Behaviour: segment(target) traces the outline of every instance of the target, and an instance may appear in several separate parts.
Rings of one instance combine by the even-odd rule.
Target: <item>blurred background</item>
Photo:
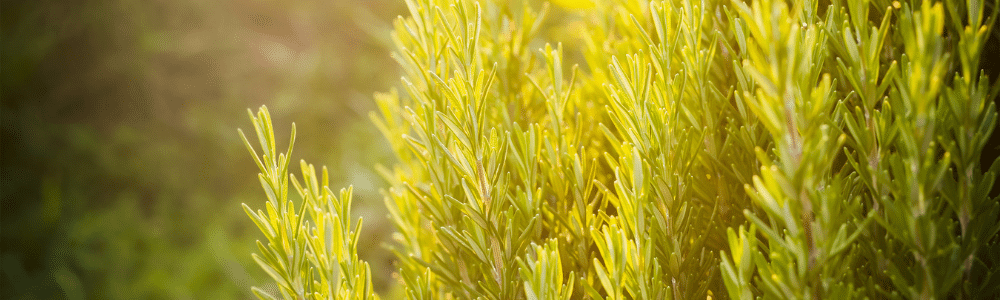
[[[267,105],[272,112],[279,141],[287,141],[291,121],[298,124],[298,140],[293,157],[331,168],[331,188],[355,186],[355,215],[366,218],[360,252],[376,272],[373,281],[383,296],[390,289],[391,254],[381,248],[391,230],[378,189],[384,185],[371,167],[390,157],[383,139],[368,119],[374,91],[386,91],[398,82],[397,65],[390,58],[389,32],[392,19],[406,11],[402,1],[370,0],[305,0],[289,1],[243,0],[204,1],[190,0],[45,0],[37,1],[4,1],[0,10],[2,89],[0,167],[0,299],[250,299],[250,286],[267,286],[268,279],[250,257],[261,234],[244,213],[239,203],[262,208],[265,198],[256,178],[258,172],[235,129],[253,130],[245,109]]]

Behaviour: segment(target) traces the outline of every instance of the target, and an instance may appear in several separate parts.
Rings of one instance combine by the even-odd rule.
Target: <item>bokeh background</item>
[[[252,129],[246,109],[267,105],[272,112],[279,141],[287,141],[291,121],[297,122],[298,140],[293,157],[331,168],[331,188],[355,186],[355,215],[366,218],[360,254],[375,270],[374,284],[383,295],[390,293],[391,254],[381,247],[391,232],[378,187],[385,186],[371,167],[390,158],[382,137],[368,119],[374,92],[387,90],[398,83],[398,67],[390,58],[389,32],[393,18],[405,12],[404,1],[326,0],[271,1],[267,0],[39,0],[0,3],[2,89],[0,167],[0,299],[251,299],[250,286],[267,286],[268,280],[251,258],[255,240],[262,237],[240,207],[240,202],[261,208],[265,198],[256,178],[257,170],[235,129]]]

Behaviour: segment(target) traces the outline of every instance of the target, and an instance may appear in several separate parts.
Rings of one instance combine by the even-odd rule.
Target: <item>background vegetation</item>
[[[251,285],[266,285],[265,276],[249,257],[260,234],[238,204],[261,202],[254,166],[235,129],[250,125],[245,109],[267,104],[274,112],[278,129],[285,133],[292,119],[299,124],[300,141],[296,155],[330,167],[334,186],[355,185],[355,214],[369,215],[362,254],[376,270],[375,285],[380,291],[389,287],[388,253],[378,245],[391,228],[385,214],[378,188],[382,184],[370,167],[385,157],[386,150],[366,115],[374,106],[371,95],[396,83],[398,68],[387,51],[390,21],[403,12],[401,1],[217,1],[45,0],[41,1],[4,1],[1,9],[2,79],[0,201],[0,299],[248,299]]]

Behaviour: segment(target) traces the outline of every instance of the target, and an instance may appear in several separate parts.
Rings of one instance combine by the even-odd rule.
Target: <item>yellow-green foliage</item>
[[[267,245],[257,241],[259,254],[253,254],[254,259],[277,284],[279,295],[285,299],[377,299],[371,287],[370,269],[367,263],[359,260],[356,250],[361,221],[352,229],[350,216],[351,200],[351,189],[341,189],[339,198],[328,188],[329,176],[325,166],[320,177],[313,166],[301,160],[302,182],[288,173],[295,136],[294,123],[287,152],[279,154],[276,147],[274,132],[268,110],[262,107],[256,117],[249,111],[263,155],[259,155],[241,130],[240,134],[260,170],[259,179],[267,197],[266,210],[254,210],[243,203],[243,208],[266,237]],[[298,207],[288,198],[289,180],[301,199]],[[275,295],[254,286],[253,293],[262,299],[276,299]]]
[[[410,14],[394,24],[395,58],[403,68],[402,91],[375,95],[379,110],[371,116],[399,158],[394,165],[379,169],[392,186],[385,190],[386,204],[398,230],[394,244],[404,296],[413,299],[702,299],[707,297],[748,299],[997,297],[997,199],[989,196],[1000,163],[985,170],[978,161],[997,120],[992,100],[1000,88],[980,73],[979,59],[996,17],[997,1],[652,1],[557,1],[555,6],[534,2],[407,0]],[[312,238],[271,238],[271,243],[306,244]],[[272,274],[276,280],[311,280],[312,270],[299,277]],[[357,273],[344,272],[347,289],[358,286]],[[359,266],[356,256],[336,256],[344,266]],[[346,233],[345,246],[352,247],[358,237]],[[314,264],[319,275],[330,268]]]

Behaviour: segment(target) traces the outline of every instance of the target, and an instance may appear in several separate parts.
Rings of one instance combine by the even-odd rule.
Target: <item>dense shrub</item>
[[[403,294],[411,299],[567,299],[574,298],[653,299],[734,298],[738,299],[985,298],[998,296],[998,198],[990,195],[1000,163],[981,164],[982,151],[998,121],[993,100],[1000,88],[981,71],[981,55],[995,23],[997,1],[652,1],[556,1],[557,7],[526,2],[409,0],[410,15],[394,24],[395,58],[403,68],[402,91],[375,95],[379,110],[371,116],[399,158],[395,164],[378,169],[391,184],[384,196],[397,231],[394,242]],[[291,159],[277,152],[268,114],[263,109],[254,120],[263,154],[258,162],[269,201],[266,210],[247,210],[267,237],[257,260],[279,284],[284,298],[373,297],[366,279],[369,270],[352,249],[360,237],[349,216],[350,191],[336,197],[304,162],[301,182],[286,175]],[[296,189],[304,200],[295,206],[285,194]]]

